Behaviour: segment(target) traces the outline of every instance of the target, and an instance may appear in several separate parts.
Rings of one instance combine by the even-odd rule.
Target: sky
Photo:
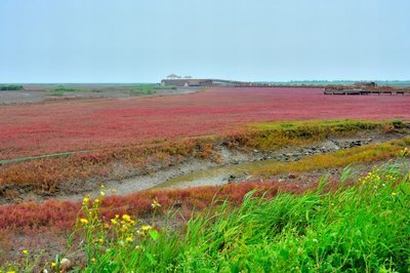
[[[0,0],[0,82],[12,83],[83,82],[157,82],[169,74],[190,75],[194,77],[257,81],[317,80],[410,80],[410,0],[404,0],[174,0]]]

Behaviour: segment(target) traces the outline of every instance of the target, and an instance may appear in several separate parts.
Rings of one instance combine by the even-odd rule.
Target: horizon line
[[[226,81],[238,81],[254,83],[262,82],[271,83],[281,83],[304,82],[361,82],[359,81],[368,82],[372,81],[377,82],[410,82],[410,79],[403,80],[391,79],[382,79],[384,80],[376,79],[361,79],[355,80],[351,79],[345,80],[336,79],[332,80],[276,80],[272,81],[266,80],[248,81],[244,80],[234,80],[230,79]],[[62,82],[53,82],[0,82],[0,86],[2,84],[144,84],[155,83],[159,83],[162,81],[139,81],[141,82],[136,81],[112,82],[92,82],[94,81],[87,82],[83,81],[79,82],[69,81],[71,82],[60,81]],[[212,79],[225,80],[227,79],[217,78],[197,77],[193,77],[190,79]],[[181,78],[182,80],[185,78]]]

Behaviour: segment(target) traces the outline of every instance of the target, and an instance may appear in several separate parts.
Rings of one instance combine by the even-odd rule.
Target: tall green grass
[[[84,268],[77,268],[82,272],[408,272],[410,260],[410,189],[409,167],[390,164],[361,178],[355,186],[349,187],[342,184],[330,191],[326,180],[322,180],[317,190],[301,195],[281,194],[269,200],[248,194],[239,208],[233,208],[227,202],[190,220],[183,232],[175,231],[166,228],[154,233],[141,233],[141,227],[134,226],[132,241],[127,242],[121,232],[121,223],[113,230],[104,230],[100,228],[102,222],[96,219],[94,214],[85,225],[87,262]],[[99,246],[97,236],[104,239],[104,243]]]

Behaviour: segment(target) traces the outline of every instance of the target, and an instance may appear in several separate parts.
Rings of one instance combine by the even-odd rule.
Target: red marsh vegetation
[[[156,140],[203,135],[216,134],[234,129],[243,124],[257,121],[346,118],[375,119],[410,118],[410,96],[325,96],[322,89],[306,88],[213,88],[202,92],[184,95],[118,99],[82,100],[63,101],[35,104],[6,106],[0,107],[0,159],[7,159],[65,151],[73,151]]]
[[[136,193],[124,196],[111,196],[103,199],[101,205],[101,212],[105,219],[109,219],[113,217],[117,214],[128,214],[143,218],[151,215],[154,210],[151,205],[154,199],[158,201],[161,205],[161,212],[165,213],[170,209],[176,209],[185,217],[190,217],[193,211],[204,209],[219,200],[228,200],[234,204],[238,204],[242,202],[244,195],[250,191],[255,190],[260,194],[264,194],[267,197],[274,197],[278,192],[301,193],[315,186],[315,183],[308,185],[301,185],[294,183],[280,183],[273,181],[265,182],[248,182],[223,185],[224,186],[207,186],[187,189],[167,190],[154,190]],[[24,231],[28,232],[32,231],[53,229],[62,230],[70,230],[79,214],[81,206],[81,202],[50,200],[42,203],[28,202],[12,205],[4,205],[0,206],[0,232],[11,231]]]

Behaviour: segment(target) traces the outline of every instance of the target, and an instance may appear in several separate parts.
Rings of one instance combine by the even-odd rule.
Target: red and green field
[[[21,250],[39,245],[42,249],[51,242],[55,248],[47,251],[47,260],[65,247],[59,240],[64,239],[85,213],[78,195],[87,194],[96,196],[103,191],[98,209],[102,223],[125,213],[156,226],[156,230],[162,232],[165,217],[170,212],[178,212],[175,225],[179,227],[209,207],[217,207],[226,200],[232,208],[240,206],[249,191],[254,191],[268,199],[282,198],[287,193],[308,198],[328,198],[327,192],[356,184],[360,176],[372,169],[374,165],[408,163],[410,142],[410,96],[324,96],[322,88],[210,88],[196,93],[158,96],[64,100],[0,106],[0,239],[0,246],[6,253],[0,252],[0,263],[12,258],[22,263]],[[201,175],[219,171],[234,178],[218,184],[204,183],[204,187],[153,188],[180,177],[185,183],[203,179]],[[131,186],[153,177],[158,180],[143,191],[129,187],[115,193],[108,193],[107,188],[99,188],[107,182],[109,187]],[[392,185],[387,195],[396,194],[393,184],[407,176],[402,171],[383,172]],[[322,186],[320,177],[330,174],[324,195],[310,192]],[[348,179],[343,178],[345,166],[351,166],[354,175]],[[83,254],[78,261],[79,267],[87,264]],[[153,208],[153,199],[161,205],[160,209]],[[39,268],[48,268],[44,261],[39,261]],[[330,212],[333,203],[325,201]],[[341,179],[346,183],[342,185],[337,183]]]
[[[324,96],[321,89],[305,88],[214,88],[205,91],[191,94],[170,96],[119,99],[78,100],[0,107],[0,160],[59,152],[85,150],[116,145],[127,145],[133,143],[142,143],[160,139],[171,139],[194,136],[217,134],[236,129],[240,126],[251,122],[264,121],[321,119],[410,119],[410,96],[359,96],[353,98],[349,96]]]

